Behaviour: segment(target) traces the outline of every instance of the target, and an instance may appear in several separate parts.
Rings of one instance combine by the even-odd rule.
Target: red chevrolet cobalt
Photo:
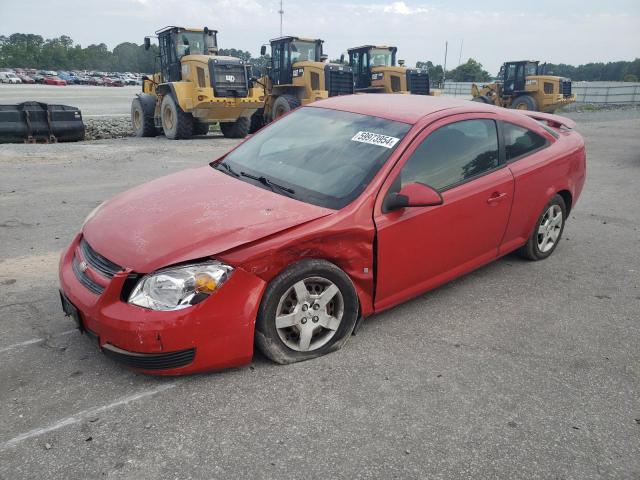
[[[92,212],[62,257],[59,271],[63,309],[95,340],[106,355],[130,367],[149,373],[182,374],[225,368],[251,362],[255,344],[268,358],[282,364],[310,359],[337,350],[345,344],[359,320],[389,308],[516,250],[531,260],[544,260],[556,250],[565,222],[585,183],[585,147],[571,120],[548,114],[507,110],[472,102],[422,96],[373,94],[331,98],[296,110],[259,132],[213,163],[154,180],[108,200]]]

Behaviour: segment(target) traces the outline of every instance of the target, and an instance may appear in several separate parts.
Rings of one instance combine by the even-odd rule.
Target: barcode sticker
[[[381,146],[387,148],[393,148],[400,138],[364,131],[359,131],[351,140],[353,141],[375,145]]]

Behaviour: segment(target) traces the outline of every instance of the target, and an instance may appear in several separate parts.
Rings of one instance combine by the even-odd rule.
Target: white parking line
[[[83,113],[83,118],[105,117],[119,117],[128,116],[131,114],[129,113],[116,113],[112,114],[94,114],[84,115]]]
[[[18,343],[4,347],[0,348],[0,353],[2,353],[18,348],[34,344],[42,343],[42,342],[46,341],[46,338],[36,338]],[[80,331],[77,329],[70,330],[65,331],[55,335],[51,336],[51,338],[57,338],[63,336],[69,335]]]
[[[175,382],[166,384],[154,389],[145,391],[140,393],[122,398],[110,404],[81,411],[48,426],[34,429],[19,435],[1,444],[0,445],[0,451],[13,447],[25,440],[35,437],[57,430],[66,426],[78,423],[85,419],[116,407],[128,404],[146,397],[151,396],[175,387],[180,382]]]

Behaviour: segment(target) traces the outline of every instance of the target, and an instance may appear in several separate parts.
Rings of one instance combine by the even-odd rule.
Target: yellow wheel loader
[[[327,58],[322,51],[323,40],[290,36],[286,36],[270,40],[271,54],[271,64],[264,75],[256,82],[264,87],[265,97],[264,106],[252,116],[251,132],[255,131],[265,124],[270,122],[299,106],[330,97],[353,93],[353,75],[350,66],[339,64],[326,63]],[[266,55],[266,44],[261,49],[261,55]]]
[[[545,74],[545,65],[539,65],[539,61],[513,61],[504,63],[498,76],[499,80],[492,83],[479,86],[474,83],[472,87],[472,100],[496,105],[501,107],[552,113],[558,108],[576,101],[576,96],[572,92],[570,79]]]
[[[422,95],[430,95],[430,84],[428,72],[424,70],[404,67],[404,61],[400,60],[396,63],[397,47],[365,45],[348,49],[349,63],[353,70],[355,82],[355,92],[372,93],[406,93]]]
[[[264,103],[264,91],[250,79],[250,66],[238,58],[217,55],[217,31],[207,29],[192,29],[170,26],[156,32],[159,44],[160,71],[151,77],[143,77],[142,93],[133,100],[131,110],[132,125],[136,136],[154,136],[162,132],[170,139],[187,139],[194,135],[207,134],[210,124],[219,123],[223,136],[231,138],[244,138],[248,133],[251,115]],[[150,49],[150,37],[145,37],[145,48]]]

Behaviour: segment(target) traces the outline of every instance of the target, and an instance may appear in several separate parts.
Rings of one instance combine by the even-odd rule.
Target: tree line
[[[65,35],[56,38],[46,39],[39,35],[33,34],[14,33],[8,36],[0,35],[0,67],[30,68],[56,70],[89,70],[152,73],[158,69],[157,61],[158,47],[154,45],[147,51],[144,46],[129,42],[121,43],[111,50],[103,43],[90,45],[86,47],[74,43],[70,37]],[[575,66],[564,64],[547,64],[547,73],[570,78],[575,81],[637,81],[640,77],[640,58],[633,61],[601,62]],[[485,82],[494,78],[477,60],[470,58],[467,62],[447,71],[446,76],[447,80],[466,82]],[[251,63],[256,74],[264,73],[270,61],[269,55],[253,58],[250,52],[237,49],[220,49],[219,54],[233,56]],[[430,61],[417,61],[416,67],[428,70],[433,84],[439,83],[443,77],[443,65],[437,65]]]

